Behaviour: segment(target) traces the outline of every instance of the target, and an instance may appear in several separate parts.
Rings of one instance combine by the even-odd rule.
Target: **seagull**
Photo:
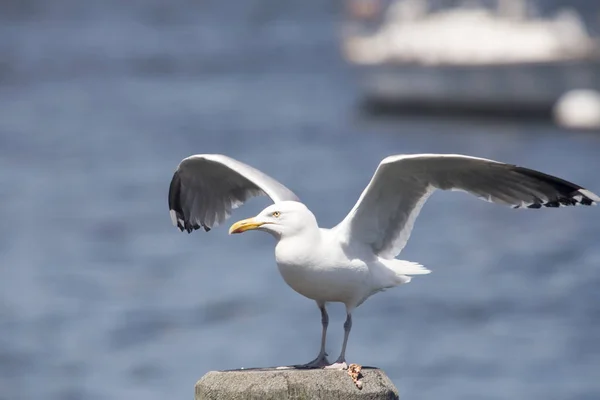
[[[417,217],[425,202],[436,189],[468,192],[483,200],[518,208],[536,209],[580,205],[591,206],[600,201],[597,195],[573,183],[535,170],[482,158],[453,154],[418,154],[389,156],[381,161],[372,178],[351,210],[339,224],[330,229],[320,228],[314,215],[293,192],[275,179],[252,167],[227,156],[218,154],[199,154],[183,159],[174,174],[170,185],[168,201],[172,222],[181,231],[191,232],[201,228],[207,231],[225,221],[235,209],[254,196],[267,196],[274,202],[255,216],[235,223],[229,229],[230,235],[257,229],[270,234],[276,239],[275,258],[280,273],[286,283],[298,293],[316,302],[321,314],[322,333],[320,350],[316,358],[301,367],[346,369],[346,348],[352,325],[352,311],[373,294],[411,281],[411,276],[429,274],[430,270],[417,263],[396,259],[408,240]],[[347,310],[341,354],[333,364],[328,361],[325,346],[329,319],[326,307],[329,302],[342,302]]]

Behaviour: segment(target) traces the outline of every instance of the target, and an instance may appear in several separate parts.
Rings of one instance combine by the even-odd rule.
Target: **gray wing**
[[[487,201],[511,206],[515,208],[529,208],[554,207],[578,205],[592,205],[600,201],[597,195],[573,183],[530,169],[486,159],[457,155],[419,154],[391,156],[381,162],[372,179],[353,208],[343,221],[334,228],[350,243],[359,242],[368,244],[379,257],[392,259],[397,256],[404,247],[409,238],[416,218],[427,199],[436,189],[465,191]]]
[[[298,197],[289,189],[274,179],[254,168],[227,156],[215,154],[204,154],[191,156],[183,160],[179,165],[173,176],[169,191],[169,206],[172,223],[181,230],[185,230],[189,233],[202,227],[207,231],[226,220],[229,216],[232,210],[254,196],[266,195],[274,202],[290,200],[299,201]]]

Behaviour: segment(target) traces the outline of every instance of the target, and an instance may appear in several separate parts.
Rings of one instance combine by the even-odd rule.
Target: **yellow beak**
[[[229,234],[233,234],[240,233],[250,230],[256,229],[266,223],[258,221],[254,218],[247,218],[249,219],[242,220],[235,223],[231,226],[229,230]]]

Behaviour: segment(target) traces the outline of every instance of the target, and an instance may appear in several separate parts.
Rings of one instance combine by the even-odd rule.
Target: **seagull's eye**
[[[282,214],[278,211],[276,211],[272,213],[272,216],[276,218],[277,218]]]

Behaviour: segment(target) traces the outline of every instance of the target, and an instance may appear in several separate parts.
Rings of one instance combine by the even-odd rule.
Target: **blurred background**
[[[171,225],[167,204],[168,184],[180,160],[194,153],[224,153],[253,165],[285,183],[307,203],[325,228],[335,225],[353,205],[381,159],[393,153],[450,152],[486,157],[539,169],[600,192],[600,133],[598,45],[600,3],[592,0],[554,1],[352,1],[254,0],[250,1],[136,0],[0,0],[0,399],[191,399],[196,380],[210,370],[306,363],[317,354],[321,326],[317,307],[285,286],[274,263],[272,238],[261,234],[228,236],[226,228],[183,235]],[[405,399],[486,398],[600,399],[600,210],[594,207],[515,211],[483,202],[464,194],[439,192],[425,206],[402,258],[423,263],[435,273],[371,298],[356,311],[347,354],[349,362],[383,367]],[[331,306],[328,352],[337,357],[342,341],[343,308],[336,303]],[[256,198],[234,213],[231,221],[253,215],[269,203]]]

